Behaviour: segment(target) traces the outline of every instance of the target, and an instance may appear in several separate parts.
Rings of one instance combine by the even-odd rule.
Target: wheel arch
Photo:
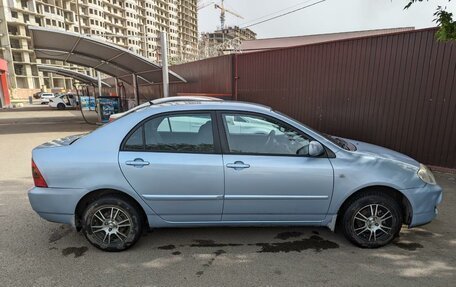
[[[403,219],[403,223],[409,225],[412,221],[412,208],[411,204],[405,195],[397,189],[389,186],[383,185],[374,185],[372,186],[367,186],[359,189],[350,194],[342,203],[339,208],[337,214],[337,222],[336,226],[338,226],[341,219],[343,213],[353,198],[357,197],[363,193],[370,191],[376,191],[384,193],[397,200],[400,205],[402,212]]]
[[[79,201],[76,206],[75,211],[75,225],[78,232],[81,228],[81,221],[82,213],[89,204],[95,200],[104,196],[109,196],[107,195],[116,196],[127,201],[132,204],[137,208],[140,213],[142,217],[144,226],[146,230],[149,228],[149,224],[147,215],[144,209],[138,201],[130,195],[122,191],[114,189],[106,188],[94,190],[84,195]]]

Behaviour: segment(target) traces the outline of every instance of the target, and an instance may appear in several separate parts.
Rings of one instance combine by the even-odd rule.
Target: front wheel
[[[57,104],[57,109],[60,110],[65,110],[66,106],[64,105],[66,104],[61,103]]]
[[[346,238],[356,245],[365,248],[376,248],[384,246],[392,241],[400,231],[402,224],[402,215],[400,206],[395,199],[388,195],[381,192],[373,191],[360,195],[349,202],[343,214],[341,225],[343,232]]]
[[[120,251],[125,250],[134,245],[139,239],[142,233],[142,219],[140,214],[133,204],[119,197],[111,196],[106,196],[96,200],[89,205],[85,210],[82,217],[82,232],[90,243],[101,250],[108,251]]]

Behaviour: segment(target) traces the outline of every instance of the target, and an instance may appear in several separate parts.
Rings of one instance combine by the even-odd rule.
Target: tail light
[[[40,171],[33,160],[32,158],[32,174],[35,186],[38,187],[40,187],[47,188],[48,186],[45,180]]]

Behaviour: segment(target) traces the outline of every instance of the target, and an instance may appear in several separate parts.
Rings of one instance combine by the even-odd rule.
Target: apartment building
[[[156,62],[160,62],[160,32],[165,30],[168,34],[168,54],[170,63],[178,63],[192,60],[196,58],[198,37],[197,24],[197,0],[0,0],[0,58],[7,60],[10,71],[8,77],[13,97],[23,97],[39,90],[60,89],[72,89],[73,79],[58,76],[38,71],[37,64],[43,63],[64,66],[63,62],[49,61],[41,61],[35,58],[34,53],[31,49],[31,40],[27,25],[35,25],[54,28],[102,38],[132,51]],[[88,73],[93,75],[95,73],[84,68],[65,64],[66,68]]]
[[[256,33],[251,30],[247,28],[241,28],[237,26],[228,27],[221,29],[208,33],[202,33],[201,38],[199,55],[203,58],[217,56],[234,52],[238,50],[240,46],[243,41],[252,40],[256,39]]]

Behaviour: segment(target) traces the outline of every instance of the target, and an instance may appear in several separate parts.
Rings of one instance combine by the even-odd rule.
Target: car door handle
[[[225,166],[228,168],[232,168],[236,170],[241,169],[249,168],[250,166],[249,164],[245,164],[245,163],[241,161],[237,161],[233,163],[229,163]]]
[[[128,161],[125,162],[126,165],[128,165],[136,167],[141,167],[149,165],[150,163],[140,158],[136,158],[136,159]]]

